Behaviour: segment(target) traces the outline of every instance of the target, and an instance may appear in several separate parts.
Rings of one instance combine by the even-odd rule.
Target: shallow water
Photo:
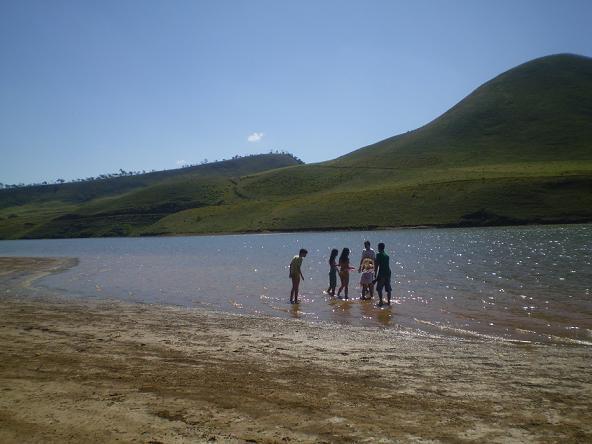
[[[45,277],[37,284],[72,295],[208,308],[225,311],[338,322],[348,324],[396,328],[403,327],[462,336],[489,337],[526,341],[592,344],[592,225],[440,229],[221,236],[0,241],[0,255],[79,257],[80,265],[61,274]],[[393,273],[393,305],[379,309],[373,302],[359,301],[359,274],[351,273],[349,301],[338,300],[323,293],[328,283],[328,258],[331,248],[350,247],[353,266],[358,264],[363,241],[370,238],[374,247],[381,241],[386,243]],[[310,251],[303,264],[305,280],[301,285],[301,304],[288,304],[290,286],[287,265],[302,246]]]

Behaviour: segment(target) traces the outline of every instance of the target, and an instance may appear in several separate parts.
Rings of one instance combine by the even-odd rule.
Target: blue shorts
[[[390,283],[391,278],[390,274],[387,276],[378,276],[376,283],[376,288],[378,293],[382,292],[383,288],[384,288],[387,293],[391,293],[392,292],[391,281]]]

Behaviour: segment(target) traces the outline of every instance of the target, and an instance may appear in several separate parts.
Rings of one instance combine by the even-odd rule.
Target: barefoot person
[[[379,243],[378,248],[379,252],[376,256],[376,264],[375,269],[376,275],[377,291],[379,298],[379,305],[383,306],[383,297],[382,295],[383,287],[387,294],[387,302],[390,306],[391,300],[391,294],[392,290],[391,285],[391,272],[389,262],[389,256],[384,251],[385,247],[385,243]]]
[[[362,260],[361,271],[361,275],[360,284],[362,288],[361,300],[371,299],[373,296],[373,284],[372,284],[374,277],[374,261],[369,257]],[[368,294],[369,292],[369,296],[365,296]]]
[[[371,248],[371,244],[369,240],[364,240],[364,248],[362,251],[360,262],[358,269],[358,273],[362,273],[362,266],[363,262],[367,259],[371,259],[374,266],[376,259],[376,255],[375,251]],[[374,284],[375,283],[371,282],[369,288],[371,297],[373,296]],[[364,289],[362,292],[362,299],[364,299]],[[363,284],[361,288],[364,288]]]
[[[305,280],[301,271],[301,266],[304,258],[307,254],[307,249],[300,249],[299,255],[293,257],[289,267],[290,269],[289,276],[292,281],[292,287],[290,295],[290,303],[298,303],[298,296],[300,280]]]
[[[339,267],[340,269],[339,274],[341,282],[341,285],[338,291],[337,296],[339,297],[343,289],[344,291],[344,299],[348,299],[349,273],[349,271],[355,268],[350,266],[349,254],[350,252],[349,248],[344,248],[340,256],[339,261]]]
[[[326,293],[332,295],[330,296],[335,296],[335,292],[336,286],[338,266],[337,265],[336,258],[338,254],[338,249],[332,249],[330,257],[328,262],[330,267],[329,278],[329,286]]]

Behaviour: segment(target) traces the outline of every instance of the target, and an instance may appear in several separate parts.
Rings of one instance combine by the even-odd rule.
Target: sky
[[[278,150],[289,151],[308,163],[332,159],[372,143],[426,125],[489,79],[512,67],[541,56],[565,52],[592,56],[592,2],[585,0],[408,1],[252,0],[140,0],[62,1],[0,0],[0,183],[11,184],[82,178],[111,172],[177,168],[184,164]]]

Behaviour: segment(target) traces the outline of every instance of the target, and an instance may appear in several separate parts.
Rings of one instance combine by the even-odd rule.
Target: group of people
[[[378,243],[378,254],[372,249],[370,241],[365,240],[358,269],[362,290],[360,299],[365,300],[373,298],[375,284],[379,299],[379,306],[383,306],[383,289],[387,294],[387,304],[391,304],[391,273],[389,261],[389,257],[385,252],[385,243]],[[337,274],[340,278],[340,286],[336,294],[339,299],[343,290],[344,299],[348,299],[350,272],[356,268],[350,265],[349,248],[344,248],[337,261],[338,249],[332,249],[329,259],[329,286],[326,292],[334,297],[337,284]],[[308,253],[306,249],[301,249],[298,255],[294,256],[290,264],[289,276],[292,281],[292,287],[290,295],[290,304],[298,303],[299,282],[304,279],[301,269],[303,259]]]

